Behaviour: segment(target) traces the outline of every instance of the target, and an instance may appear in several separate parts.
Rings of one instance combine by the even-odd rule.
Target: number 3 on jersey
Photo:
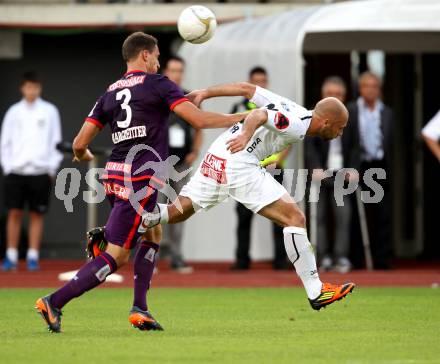
[[[129,103],[131,99],[131,94],[130,89],[124,89],[116,93],[116,100],[121,100],[123,97],[123,101],[121,105],[120,105],[122,109],[126,111],[126,116],[125,120],[120,121],[116,121],[119,128],[127,128],[130,124],[132,117],[132,111],[130,105],[129,107]]]

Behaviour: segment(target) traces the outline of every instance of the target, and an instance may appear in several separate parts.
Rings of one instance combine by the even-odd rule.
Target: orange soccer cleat
[[[62,311],[52,306],[50,302],[50,296],[46,296],[41,298],[36,301],[36,305],[35,307],[41,315],[43,319],[48,326],[48,330],[51,332],[61,333],[61,319]]]
[[[324,307],[336,301],[340,300],[345,297],[348,293],[352,292],[355,286],[355,283],[346,283],[342,285],[335,285],[328,283],[324,283],[321,290],[321,294],[317,298],[313,299],[309,299],[310,304],[314,310],[319,310]]]
[[[163,331],[162,327],[154,318],[149,311],[144,311],[135,306],[134,306],[129,314],[129,320],[134,328],[137,328],[142,331],[147,330],[152,330]]]

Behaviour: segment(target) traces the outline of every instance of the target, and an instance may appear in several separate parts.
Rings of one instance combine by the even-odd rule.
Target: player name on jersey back
[[[119,131],[112,133],[112,140],[114,144],[120,143],[120,142],[131,139],[135,138],[146,137],[146,128],[143,124],[142,126],[137,126],[133,127],[120,131]]]
[[[134,76],[130,78],[126,79],[121,79],[115,82],[108,87],[108,91],[111,91],[122,88],[131,87],[135,86],[144,82],[146,75],[141,75],[143,76]]]

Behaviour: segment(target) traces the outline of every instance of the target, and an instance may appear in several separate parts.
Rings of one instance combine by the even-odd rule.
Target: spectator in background
[[[325,178],[325,170],[333,171],[335,175],[340,169],[349,167],[356,163],[352,159],[352,149],[343,135],[330,141],[326,141],[320,138],[311,138],[307,140],[305,145],[306,151],[307,166],[313,172],[312,177],[313,180],[321,180],[321,187],[318,204],[317,217],[317,251],[321,269],[325,271],[333,269],[341,273],[346,273],[350,271],[352,266],[348,258],[349,252],[350,239],[351,203],[350,196],[344,196],[344,206],[337,206],[334,196],[334,179],[331,177]],[[334,97],[345,103],[346,95],[346,86],[344,82],[340,77],[334,76],[330,76],[324,80],[321,90],[321,94],[322,98],[329,97]],[[333,244],[329,244],[328,237],[328,223],[330,219],[328,206],[329,201],[333,212],[333,223],[334,235]]]
[[[348,138],[357,147],[351,151],[359,156],[358,170],[362,177],[369,168],[380,168],[386,170],[386,179],[378,181],[384,190],[384,198],[378,203],[366,203],[365,207],[374,266],[377,269],[390,269],[389,262],[391,250],[391,193],[390,186],[392,159],[392,135],[393,111],[381,101],[381,81],[378,76],[370,72],[364,72],[359,79],[359,98],[347,106],[350,115],[347,130],[344,134],[344,138]],[[367,190],[366,184],[361,184],[362,189]]]
[[[251,224],[254,213],[238,202],[236,208],[238,217],[237,238],[236,260],[230,269],[235,270],[247,270],[250,266],[250,259],[249,255],[250,243]],[[273,226],[274,252],[273,268],[277,270],[283,270],[289,268],[284,247],[283,229],[274,223]],[[289,147],[286,150],[269,157],[265,160],[261,162],[262,167],[266,167],[269,169],[274,169],[274,177],[278,182],[282,183],[283,177],[282,169],[284,168],[285,160],[290,149]],[[249,82],[253,84],[264,88],[268,88],[268,77],[265,69],[257,66],[251,69],[249,73]],[[250,111],[256,108],[255,104],[244,98],[241,102],[234,104],[231,113]]]
[[[422,136],[426,144],[438,161],[440,162],[440,110],[424,127],[422,130]]]
[[[202,134],[201,130],[196,130],[189,124],[183,120],[174,113],[171,113],[169,119],[169,155],[175,155],[180,158],[179,162],[175,165],[175,169],[179,172],[184,171],[191,167],[198,157],[199,152],[202,142]],[[183,259],[182,252],[183,223],[163,226],[164,236],[162,247],[168,246],[171,258],[171,268],[182,273],[191,273],[192,267],[188,266]],[[173,56],[167,62],[163,74],[180,86],[184,77],[185,61],[179,57]],[[170,185],[178,195],[183,186],[187,183],[187,177],[179,181],[170,180]]]
[[[33,72],[26,72],[23,77],[20,89],[23,99],[9,108],[6,113],[3,122],[1,132],[1,141],[0,160],[5,176],[4,186],[5,190],[5,204],[8,209],[7,226],[7,249],[2,269],[7,271],[16,269],[18,258],[18,246],[24,209],[28,206],[29,212],[29,245],[26,258],[28,270],[34,271],[39,269],[39,253],[43,230],[43,215],[47,212],[53,179],[63,157],[56,147],[61,140],[61,127],[58,109],[52,104],[40,98],[42,90],[42,84],[37,74]]]

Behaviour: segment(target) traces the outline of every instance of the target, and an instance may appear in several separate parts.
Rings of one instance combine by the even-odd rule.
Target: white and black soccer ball
[[[215,32],[217,25],[216,17],[211,10],[204,6],[194,5],[183,10],[178,19],[178,31],[181,37],[186,41],[195,44],[201,44],[211,39]]]

